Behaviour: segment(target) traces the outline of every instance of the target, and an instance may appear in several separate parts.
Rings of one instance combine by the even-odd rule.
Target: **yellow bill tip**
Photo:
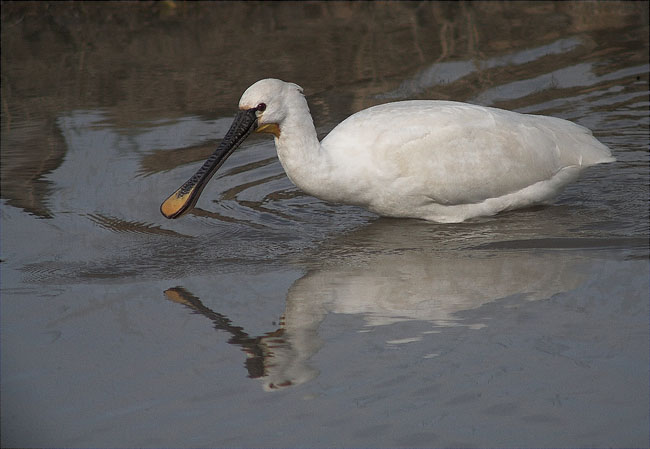
[[[191,193],[194,189],[193,187],[189,192],[182,196],[180,192],[180,188],[175,192],[163,202],[160,208],[161,213],[167,218],[170,219],[177,218],[185,213],[187,211],[183,209],[189,210],[188,204],[191,198]]]

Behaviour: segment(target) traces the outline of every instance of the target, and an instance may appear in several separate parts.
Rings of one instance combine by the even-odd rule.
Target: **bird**
[[[214,152],[192,177],[162,203],[161,212],[166,218],[178,218],[193,208],[206,184],[227,158],[252,132],[273,134],[278,158],[288,177],[303,192],[329,202],[361,206],[381,216],[420,219],[441,223],[454,223],[547,202],[578,177],[582,170],[593,165],[615,161],[609,148],[597,140],[589,129],[566,120],[550,116],[532,115],[460,102],[439,100],[410,100],[385,103],[362,110],[348,117],[319,142],[307,101],[300,85],[270,78],[258,81],[245,90],[239,102],[239,109],[230,128]]]

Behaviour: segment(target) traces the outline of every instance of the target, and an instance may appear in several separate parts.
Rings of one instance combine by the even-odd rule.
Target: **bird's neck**
[[[279,159],[287,175],[294,184],[306,193],[318,196],[329,172],[326,165],[326,158],[322,151],[313,122],[306,101],[302,98],[304,102],[300,108],[293,109],[291,114],[283,121],[280,131],[280,136],[275,138],[276,147]]]

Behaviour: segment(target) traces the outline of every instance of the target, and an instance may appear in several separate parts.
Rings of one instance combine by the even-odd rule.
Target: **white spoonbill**
[[[250,86],[241,97],[238,112],[230,129],[216,150],[197,172],[162,204],[161,211],[166,218],[178,218],[194,206],[207,182],[226,159],[252,131],[273,133],[279,159],[290,180],[304,192],[327,201],[358,205],[382,216],[418,218],[438,222],[459,222],[473,217],[491,215],[501,211],[524,207],[548,200],[577,178],[581,170],[591,165],[615,161],[608,148],[593,137],[590,130],[560,118],[524,114],[452,101],[401,101],[375,106],[356,113],[340,123],[319,143],[306,99],[298,85],[275,79],[263,79]]]

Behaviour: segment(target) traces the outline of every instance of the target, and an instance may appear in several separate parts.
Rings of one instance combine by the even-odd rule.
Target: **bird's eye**
[[[261,103],[256,106],[257,111],[261,112],[265,111],[266,107],[266,104],[265,103]]]

